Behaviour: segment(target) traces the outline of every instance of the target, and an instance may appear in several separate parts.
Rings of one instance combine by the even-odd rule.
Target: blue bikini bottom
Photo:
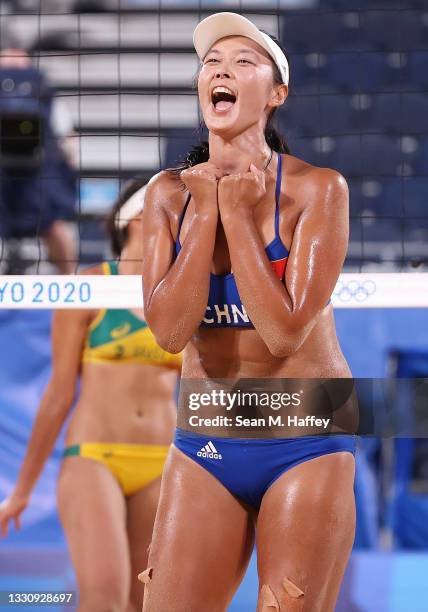
[[[346,451],[355,455],[356,435],[333,434],[292,438],[252,439],[209,437],[176,428],[174,445],[181,451],[215,476],[231,493],[256,509],[260,507],[262,497],[270,486],[284,473],[298,464],[320,456],[332,453]]]

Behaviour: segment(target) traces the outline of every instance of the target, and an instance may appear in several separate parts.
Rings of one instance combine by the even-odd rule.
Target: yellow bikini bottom
[[[64,457],[79,456],[96,460],[105,464],[117,480],[126,496],[131,495],[146,486],[155,479],[161,476],[169,446],[145,444],[147,445],[110,443],[85,443],[68,447],[64,451]]]

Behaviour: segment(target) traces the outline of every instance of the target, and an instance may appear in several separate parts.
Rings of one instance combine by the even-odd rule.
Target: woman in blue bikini
[[[146,318],[160,345],[172,353],[184,350],[183,383],[216,385],[212,379],[345,379],[352,376],[337,341],[330,297],[342,267],[348,243],[348,191],[345,179],[334,170],[315,167],[291,155],[272,125],[272,116],[288,95],[289,67],[281,46],[246,19],[234,13],[218,13],[203,20],[194,31],[194,44],[202,63],[198,78],[199,99],[210,141],[188,157],[187,168],[159,173],[148,185],[143,222],[143,275]],[[260,584],[257,611],[333,611],[354,538],[355,506],[353,493],[355,437],[333,427],[331,436],[299,435],[272,438],[262,429],[239,433],[226,427],[202,430],[188,417],[182,401],[175,438],[166,465],[147,569],[140,576],[146,586],[143,611],[194,612],[218,612],[226,610],[241,580],[256,539]],[[232,413],[218,405],[197,413],[227,417]]]

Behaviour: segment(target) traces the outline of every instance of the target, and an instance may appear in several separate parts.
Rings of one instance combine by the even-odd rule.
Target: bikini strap
[[[275,212],[275,237],[279,239],[279,207],[281,190],[282,172],[282,155],[278,153],[277,173],[276,184],[276,188],[275,199],[276,203]]]
[[[103,275],[118,275],[118,265],[117,261],[105,261],[102,263],[102,267]]]
[[[109,262],[110,272],[111,275],[117,275],[119,274],[118,267],[118,262],[115,260]]]
[[[190,191],[189,193],[186,200],[185,205],[181,214],[179,221],[178,231],[177,233],[176,242],[180,247],[180,242],[179,238],[182,225],[187,208],[191,198],[191,196]]]

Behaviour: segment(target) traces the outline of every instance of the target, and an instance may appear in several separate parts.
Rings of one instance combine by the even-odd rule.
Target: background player
[[[72,405],[80,374],[81,380],[79,398],[67,427],[65,456],[58,482],[58,507],[77,577],[81,612],[100,612],[107,609],[135,611],[141,606],[142,588],[136,577],[146,561],[159,494],[160,478],[175,422],[174,392],[181,360],[180,355],[169,355],[157,345],[140,311],[116,310],[57,310],[54,315],[52,329],[52,375],[40,405],[25,458],[14,491],[0,506],[0,519],[3,535],[7,534],[9,521],[13,519],[18,527],[20,515],[28,503],[32,490]],[[85,274],[137,274],[141,268],[141,214],[144,198],[144,188],[140,180],[127,186],[113,209],[109,222],[113,252],[120,257],[119,262],[106,263],[87,270]]]

